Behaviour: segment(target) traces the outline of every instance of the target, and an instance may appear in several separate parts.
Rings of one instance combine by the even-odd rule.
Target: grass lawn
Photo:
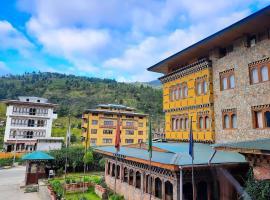
[[[66,200],[80,200],[80,198],[85,197],[86,197],[87,200],[100,200],[102,199],[98,197],[95,193],[93,188],[89,188],[89,190],[83,194],[84,193],[76,193],[70,194],[66,194]]]

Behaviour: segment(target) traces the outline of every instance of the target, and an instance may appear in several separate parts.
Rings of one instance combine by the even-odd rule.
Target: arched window
[[[222,83],[223,89],[224,90],[228,89],[227,81],[227,77],[225,77],[222,79]]]
[[[204,86],[203,88],[204,90],[204,94],[206,94],[208,89],[207,84],[207,82],[205,81],[203,82]]]
[[[236,114],[232,114],[231,118],[232,122],[232,128],[237,128],[237,118]]]
[[[203,117],[199,117],[199,128],[202,129],[203,129]]]
[[[263,116],[261,111],[257,111],[255,112],[256,124],[256,128],[263,128]]]
[[[269,110],[264,113],[265,124],[268,129],[270,126],[270,111]]]
[[[181,86],[179,89],[180,97],[181,100],[183,97],[183,90]]]
[[[179,119],[178,122],[178,129],[181,129],[181,119]]]
[[[182,131],[183,127],[182,125],[183,121],[182,123],[183,120],[182,117],[179,121],[179,127]]]
[[[258,72],[257,68],[253,68],[251,72],[252,76],[252,83],[258,83],[259,81],[258,74]]]
[[[229,79],[230,83],[230,88],[235,88],[235,80],[234,75],[231,75]]]
[[[171,125],[172,130],[174,130],[175,120],[176,119],[172,118]]]
[[[228,115],[224,115],[224,128],[227,129],[229,128],[229,116]]]
[[[200,81],[197,85],[197,93],[199,96],[202,92],[202,83]]]
[[[267,66],[263,66],[261,69],[261,71],[262,81],[266,81],[269,80],[268,69],[268,67]]]
[[[208,129],[210,128],[210,120],[208,116],[206,116],[205,119],[205,128]]]
[[[179,126],[179,119],[176,119],[175,122],[175,130],[178,130],[179,128],[178,124]]]
[[[186,86],[184,86],[184,97],[188,97],[188,87]]]
[[[189,126],[188,119],[187,117],[185,120],[185,127],[187,130]]]
[[[184,119],[180,119],[183,121],[181,121],[182,125],[182,129],[184,130],[185,128],[186,130],[185,121]]]
[[[179,98],[179,92],[178,88],[176,89],[175,90],[175,99],[178,100]]]

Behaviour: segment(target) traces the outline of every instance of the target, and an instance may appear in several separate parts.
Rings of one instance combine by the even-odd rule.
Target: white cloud
[[[250,13],[250,6],[260,4],[261,7],[267,4],[266,0],[246,0],[244,4],[242,0],[229,1],[227,0],[158,0],[146,0],[142,1],[134,0],[107,0],[103,2],[99,0],[45,0],[19,0],[18,5],[20,9],[29,12],[31,17],[27,24],[28,33],[42,46],[43,51],[51,55],[66,59],[72,66],[68,66],[68,70],[72,73],[84,73],[128,81],[142,81],[155,79],[158,75],[154,73],[147,72],[146,68],[203,38],[246,16]],[[102,74],[104,70],[110,72]]]
[[[4,50],[7,49],[14,49],[25,55],[26,54],[28,53],[28,49],[34,46],[32,46],[32,45],[24,35],[17,30],[7,21],[0,21],[0,49]]]

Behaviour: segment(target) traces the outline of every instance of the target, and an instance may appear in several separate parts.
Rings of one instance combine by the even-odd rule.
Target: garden
[[[51,162],[51,168],[56,171],[56,177],[49,179],[48,184],[49,182],[48,188],[51,195],[54,199],[77,200],[99,200],[103,199],[116,200],[124,200],[124,197],[114,194],[106,185],[104,179],[104,171],[105,161],[101,155],[95,153],[92,149],[88,149],[85,153],[85,148],[78,146],[74,146],[67,148],[63,148],[60,150],[56,150],[48,152],[56,159]],[[64,174],[64,167],[67,163],[67,175]],[[68,156],[66,161],[66,155]]]

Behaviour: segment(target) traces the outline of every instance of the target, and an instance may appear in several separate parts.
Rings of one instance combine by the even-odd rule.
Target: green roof
[[[270,151],[270,138],[265,138],[267,139],[260,139],[249,141],[234,142],[218,144],[213,145],[213,147],[218,148],[223,148],[240,149],[253,150]]]
[[[31,153],[30,153],[23,156],[22,159],[23,160],[52,160],[55,158],[46,153],[40,151],[36,151]]]
[[[164,152],[153,151],[152,161],[164,164],[184,166],[190,166],[192,163],[191,157],[189,155],[189,143],[185,142],[173,143],[166,143],[158,142],[153,144],[153,146],[164,150]],[[215,151],[209,144],[198,143],[194,143],[194,165],[208,165],[209,160],[213,155]],[[221,164],[246,163],[244,156],[240,154],[235,152],[231,152],[217,151],[211,161],[211,164]],[[125,146],[120,148],[119,154],[125,156],[147,160],[149,159],[149,152],[145,149],[136,148],[132,147]],[[97,150],[99,150],[111,153],[115,153],[115,149],[114,146],[105,146],[101,147],[96,147]]]

